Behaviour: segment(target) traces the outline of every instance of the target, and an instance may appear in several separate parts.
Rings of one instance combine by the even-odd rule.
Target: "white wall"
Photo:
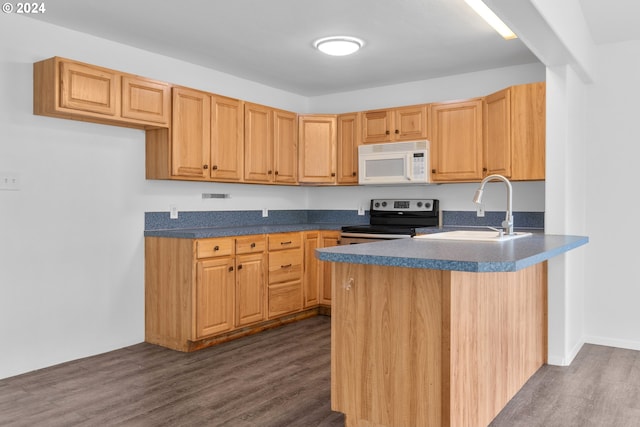
[[[586,139],[588,176],[587,197],[590,207],[600,205],[601,209],[589,209],[587,221],[590,240],[586,272],[585,328],[587,341],[593,343],[640,350],[640,279],[638,243],[640,239],[640,229],[637,224],[639,186],[638,169],[640,146],[638,133],[640,85],[640,40],[622,43],[602,45],[597,47],[598,78],[589,92],[589,113]]]
[[[20,173],[20,191],[0,191],[0,343],[0,378],[138,343],[144,340],[143,253],[144,211],[167,211],[170,203],[182,210],[282,209],[338,209],[356,199],[365,201],[381,195],[422,193],[442,199],[446,209],[473,209],[469,201],[475,187],[469,184],[397,189],[317,188],[154,181],[144,180],[144,135],[142,131],[32,115],[32,63],[56,55],[303,113],[312,108],[339,108],[340,98],[308,99],[183,62],[75,32],[16,15],[2,15],[0,39],[0,171]],[[415,83],[424,89],[425,99],[414,99],[412,85],[396,88],[392,103],[428,102],[432,90],[441,99],[482,95],[509,84],[529,82],[534,76],[544,79],[544,70],[538,66],[505,69],[437,81]],[[514,207],[519,210],[544,210],[544,183],[517,183]],[[504,197],[502,188],[488,193],[487,209],[502,209]],[[368,99],[350,107],[375,108],[374,102],[389,88],[367,91]],[[231,193],[231,199],[202,200],[202,192]],[[466,89],[448,96],[444,81]]]

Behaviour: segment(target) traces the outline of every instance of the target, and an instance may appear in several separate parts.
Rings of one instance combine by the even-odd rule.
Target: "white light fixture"
[[[319,39],[314,42],[314,47],[326,54],[334,56],[344,56],[352,54],[359,50],[364,44],[364,42],[358,38],[346,36],[333,36],[329,37],[326,37]]]
[[[508,40],[517,38],[517,36],[493,11],[480,0],[465,0],[467,4],[501,35],[504,39]]]

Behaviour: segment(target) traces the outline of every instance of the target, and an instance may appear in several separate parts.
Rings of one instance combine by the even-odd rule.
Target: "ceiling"
[[[537,62],[536,58],[519,39],[505,41],[466,5],[465,0],[224,0],[183,0],[174,2],[151,0],[57,0],[47,5],[46,13],[30,17],[206,67],[305,96],[313,96],[388,85],[501,67]],[[616,17],[625,16],[637,39],[640,26],[632,25],[630,16],[624,13],[626,3],[638,10],[637,0],[580,0],[594,38],[607,42],[610,37],[630,37],[627,33],[610,34],[601,26],[616,27]],[[315,50],[312,45],[315,39],[331,35],[348,35],[363,39],[366,43],[362,50],[350,57],[329,57]],[[621,12],[612,17],[605,5],[622,4]]]

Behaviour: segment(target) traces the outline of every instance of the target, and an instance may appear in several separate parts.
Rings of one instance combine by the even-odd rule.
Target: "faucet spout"
[[[493,174],[486,177],[481,181],[481,185],[476,192],[473,199],[473,203],[480,204],[482,199],[485,183],[492,181],[503,181],[507,188],[507,202],[506,215],[505,219],[502,223],[502,227],[504,228],[505,234],[509,235],[513,234],[513,225],[512,202],[512,186],[509,180],[505,177],[501,175],[497,174]]]

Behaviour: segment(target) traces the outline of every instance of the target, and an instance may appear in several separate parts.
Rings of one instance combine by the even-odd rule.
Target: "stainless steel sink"
[[[498,242],[508,241],[529,236],[533,233],[527,232],[517,232],[509,235],[500,233],[501,232],[490,230],[455,230],[457,231],[441,232],[414,236],[414,239],[419,240],[448,240],[471,241]]]

